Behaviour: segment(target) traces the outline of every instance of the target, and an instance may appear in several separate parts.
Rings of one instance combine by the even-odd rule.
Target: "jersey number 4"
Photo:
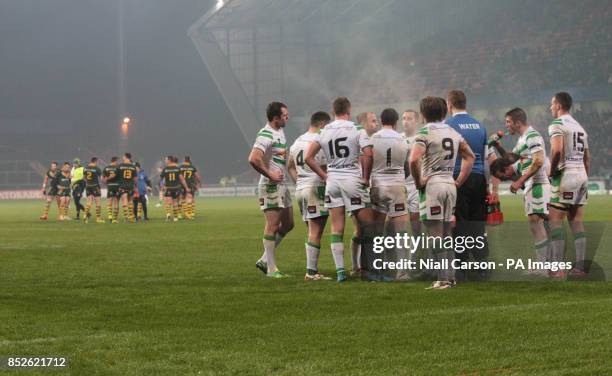
[[[340,144],[342,143],[340,142],[346,141],[348,137],[342,137],[334,140],[330,140],[328,144],[330,156],[333,158],[337,157],[340,158],[345,158],[349,156],[350,150],[348,146]]]

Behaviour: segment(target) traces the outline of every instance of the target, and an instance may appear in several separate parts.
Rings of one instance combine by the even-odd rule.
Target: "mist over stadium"
[[[531,124],[543,132],[551,119],[546,107],[553,92],[570,91],[576,100],[575,117],[589,129],[595,153],[591,175],[605,179],[610,176],[610,133],[605,131],[612,120],[612,69],[609,64],[612,47],[611,5],[607,0],[587,0],[578,8],[572,1],[497,1],[465,0],[458,5],[452,1],[372,1],[360,0],[314,1],[251,1],[245,0],[160,2],[125,0],[102,2],[39,1],[0,2],[1,57],[0,62],[0,189],[30,188],[38,185],[48,161],[97,156],[104,160],[127,149],[150,170],[167,154],[191,155],[203,172],[204,184],[217,184],[222,177],[234,177],[238,183],[252,183],[257,178],[244,161],[257,131],[265,122],[264,105],[280,98],[289,106],[290,120],[285,133],[290,141],[305,130],[311,112],[329,109],[334,96],[347,95],[355,105],[354,113],[369,110],[379,113],[383,107],[414,108],[423,95],[444,95],[451,89],[461,89],[468,95],[470,111],[481,119],[490,133],[503,127],[503,113],[517,104],[527,110]],[[121,119],[131,117],[128,140],[122,140]]]

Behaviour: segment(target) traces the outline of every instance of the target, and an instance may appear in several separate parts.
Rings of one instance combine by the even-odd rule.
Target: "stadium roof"
[[[353,21],[368,18],[373,16],[398,0],[383,0],[379,1],[365,0],[229,0],[225,1],[219,0],[216,5],[191,26],[189,30],[190,37],[202,27],[211,28],[232,28],[249,27],[253,25],[272,24],[289,24],[294,25],[309,22],[332,22],[338,19],[348,19]]]

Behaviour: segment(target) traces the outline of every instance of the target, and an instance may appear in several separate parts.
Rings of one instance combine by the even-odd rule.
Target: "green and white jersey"
[[[561,171],[567,170],[580,171],[585,171],[584,162],[584,152],[588,147],[588,136],[583,127],[569,114],[565,114],[557,119],[553,120],[548,129],[549,135],[551,139],[558,136],[564,136],[564,147],[558,169]]]
[[[404,167],[408,157],[408,145],[404,139],[403,135],[392,129],[384,128],[372,135],[371,140],[373,148],[373,164],[371,176],[371,180],[372,186],[403,186],[405,183],[405,174]]]
[[[544,156],[546,155],[545,145],[544,140],[538,131],[536,131],[533,127],[529,126],[525,132],[518,138],[516,145],[511,151],[519,156],[518,160],[519,164],[518,171],[520,171],[522,175],[526,174],[533,161],[533,155],[538,152],[543,152]],[[548,181],[546,163],[546,157],[545,159],[545,163],[527,182],[527,184],[536,183],[547,183]]]
[[[408,152],[408,157],[409,156],[413,146],[416,139],[416,135],[411,136],[407,136],[404,132],[404,138],[406,142],[408,149],[407,154]],[[408,186],[414,186],[415,184],[412,175],[410,175],[405,178],[405,185]]]
[[[371,142],[366,132],[357,128],[353,122],[344,120],[336,120],[327,125],[316,137],[316,142],[318,142],[324,152],[325,157],[327,161],[327,172],[329,177],[341,179],[344,178],[361,178],[362,176],[358,158],[363,148],[371,146]]]
[[[264,153],[263,158],[263,162],[267,165],[269,169],[282,171],[283,175],[283,184],[286,180],[286,139],[282,128],[276,130],[267,123],[266,126],[259,131],[253,147],[259,149]],[[261,174],[259,184],[267,184],[271,181],[265,176]]]
[[[289,154],[296,166],[297,173],[296,190],[308,187],[324,186],[325,182],[305,163],[305,155],[310,143],[316,140],[318,133],[307,132],[298,137],[290,149]],[[319,165],[324,166],[327,164],[323,150],[321,150],[315,155],[315,160]]]
[[[428,185],[435,182],[454,183],[453,173],[460,143],[465,142],[462,136],[445,123],[428,123],[417,131],[415,143],[422,146],[426,149],[425,153],[422,158],[421,170],[424,178],[429,177]]]

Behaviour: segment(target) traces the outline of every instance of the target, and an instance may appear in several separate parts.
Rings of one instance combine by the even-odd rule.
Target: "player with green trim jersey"
[[[57,185],[61,172],[58,168],[58,165],[56,161],[52,161],[50,169],[46,172],[42,187],[42,192],[46,197],[46,201],[43,213],[39,218],[42,220],[48,220],[48,215],[52,201],[56,199],[59,209],[59,201]]]
[[[492,162],[490,169],[492,175],[502,180],[514,180],[510,187],[510,192],[515,193],[523,187],[525,212],[528,217],[530,229],[533,235],[536,260],[543,263],[548,261],[549,248],[548,234],[545,227],[545,221],[548,217],[549,211],[548,207],[550,200],[550,186],[547,174],[547,164],[544,140],[538,131],[537,131],[527,123],[527,114],[520,108],[514,108],[506,113],[505,120],[508,133],[512,135],[519,135],[516,145],[513,149],[512,154],[508,154],[497,141],[493,145],[502,157]],[[534,268],[529,270],[529,274],[547,275],[547,270]]]
[[[324,206],[325,182],[306,165],[304,158],[306,152],[311,142],[315,140],[316,136],[330,121],[330,115],[320,110],[312,115],[308,131],[300,136],[291,147],[289,153],[288,172],[296,183],[296,191],[295,196],[301,212],[303,221],[307,224],[307,240],[305,244],[306,258],[306,270],[305,281],[317,281],[329,279],[318,272],[318,260],[320,252],[321,237],[327,221],[328,211]],[[314,159],[322,166],[326,165],[324,154],[321,150]]]
[[[248,159],[250,166],[261,175],[258,187],[258,195],[260,208],[263,212],[266,224],[264,228],[263,243],[264,253],[256,263],[256,267],[271,278],[284,278],[288,276],[278,270],[275,257],[275,251],[283,238],[294,226],[293,219],[293,211],[290,194],[286,186],[286,159],[287,155],[285,134],[283,130],[289,118],[287,106],[280,102],[272,102],[267,105],[266,111],[267,125],[258,132]]]
[[[576,253],[576,265],[569,274],[576,277],[585,277],[587,272],[585,268],[586,246],[586,236],[583,223],[584,209],[588,196],[588,175],[590,163],[590,152],[588,142],[588,135],[584,128],[574,119],[570,113],[573,101],[569,93],[560,92],[555,94],[551,100],[551,114],[554,119],[549,128],[551,151],[549,176],[552,180],[552,189],[550,215],[550,220],[553,255],[553,261],[560,262],[564,260],[565,240],[565,233],[563,225],[563,221],[567,216],[574,238]],[[563,270],[550,274],[555,278],[564,278],[565,274]]]
[[[420,195],[420,213],[427,229],[428,235],[442,237],[451,235],[451,222],[456,201],[456,191],[465,181],[471,172],[475,157],[468,144],[460,134],[443,122],[448,110],[445,99],[438,97],[426,97],[420,101],[420,108],[421,116],[427,124],[417,131],[417,136],[409,157],[410,171]],[[445,289],[455,286],[455,273],[450,264],[455,257],[454,251],[438,247],[433,251],[438,261],[448,266],[438,270],[438,280],[434,282],[430,288],[435,289]],[[461,157],[461,170],[455,181],[453,177],[457,157]]]

